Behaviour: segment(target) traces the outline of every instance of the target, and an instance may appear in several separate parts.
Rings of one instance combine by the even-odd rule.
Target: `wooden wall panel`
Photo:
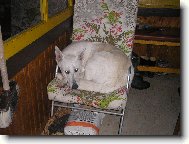
[[[64,32],[56,41],[47,48],[28,64],[19,72],[12,78],[19,84],[20,90],[17,108],[15,113],[14,114],[13,121],[11,125],[7,128],[5,129],[0,129],[0,134],[11,135],[39,135],[42,131],[50,115],[50,101],[48,100],[47,91],[46,89],[49,82],[54,78],[56,62],[55,63],[54,46],[57,45],[62,49],[67,45],[69,44],[70,33],[68,32]]]

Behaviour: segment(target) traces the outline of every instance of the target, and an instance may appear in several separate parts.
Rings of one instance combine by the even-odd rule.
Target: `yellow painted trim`
[[[139,7],[150,8],[174,8],[179,9],[180,7],[180,0],[139,0]]]
[[[71,6],[72,8],[73,4],[73,0],[68,0],[68,6]]]
[[[159,45],[173,46],[180,46],[180,43],[178,42],[166,42],[158,41],[144,40],[134,40],[134,43],[145,44]]]
[[[73,7],[68,7],[67,9],[56,15],[50,18],[49,18],[47,22],[43,21],[38,24],[35,26],[31,27],[28,29],[8,39],[4,42],[5,54],[5,58],[8,59],[20,51],[33,42],[39,38],[53,28],[67,19],[73,15]]]
[[[180,9],[180,6],[174,5],[164,5],[158,4],[160,5],[146,4],[140,4],[139,7],[142,8],[169,8]]]
[[[48,19],[48,0],[40,0],[40,5],[41,19],[43,21],[47,21]]]
[[[157,67],[143,66],[137,66],[137,69],[140,71],[144,71],[155,72],[159,72],[172,73],[179,74],[180,73],[180,69],[172,68],[165,68]]]

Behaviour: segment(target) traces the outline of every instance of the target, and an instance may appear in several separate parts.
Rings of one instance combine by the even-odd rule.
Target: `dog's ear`
[[[57,46],[55,46],[55,51],[56,61],[58,62],[62,60],[63,58],[63,54]]]
[[[81,60],[82,61],[84,57],[84,53],[86,49],[85,49],[79,54],[78,59],[79,60]]]

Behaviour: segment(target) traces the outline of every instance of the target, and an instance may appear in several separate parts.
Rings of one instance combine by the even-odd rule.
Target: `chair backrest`
[[[131,55],[133,44],[137,16],[138,6],[138,0],[75,0],[74,10],[73,25],[73,29],[72,40],[75,41],[85,40],[90,41],[95,41],[113,44],[114,45],[123,50],[126,54],[126,55],[130,57]]]

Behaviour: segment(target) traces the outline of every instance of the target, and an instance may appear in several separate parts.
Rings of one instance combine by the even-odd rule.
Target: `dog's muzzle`
[[[72,89],[77,89],[78,87],[77,83],[74,82],[72,86]]]

